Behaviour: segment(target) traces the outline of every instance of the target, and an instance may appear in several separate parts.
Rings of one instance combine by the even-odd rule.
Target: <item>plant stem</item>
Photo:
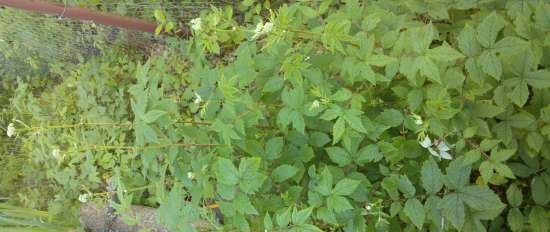
[[[184,143],[176,143],[172,144],[164,144],[145,146],[130,146],[108,145],[95,145],[90,147],[82,148],[77,151],[82,152],[90,150],[109,150],[113,149],[126,150],[136,151],[149,149],[154,148],[178,147],[214,147],[225,146],[225,144],[204,144]]]

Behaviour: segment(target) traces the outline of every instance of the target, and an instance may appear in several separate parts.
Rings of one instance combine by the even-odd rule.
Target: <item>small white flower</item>
[[[305,61],[309,61],[310,60],[310,56],[306,56],[304,60]]]
[[[84,203],[88,202],[90,195],[88,194],[80,194],[78,198],[79,201],[83,203]]]
[[[412,116],[414,120],[414,123],[417,125],[421,125],[423,124],[423,120],[422,120],[421,116],[414,114]]]
[[[429,152],[433,155],[437,157],[439,156],[439,153],[432,148],[433,147],[429,147],[427,148]]]
[[[264,25],[263,24],[262,22],[261,22],[257,24],[254,32],[256,33],[254,34],[260,34],[263,30]]]
[[[452,156],[450,155],[451,154],[445,151],[440,151],[439,153],[439,157],[445,159],[451,160],[452,158]]]
[[[318,109],[320,106],[320,102],[318,100],[314,100],[311,105],[310,108],[310,110]]]
[[[60,160],[61,158],[60,149],[56,148],[52,150],[52,155],[55,159]]]
[[[273,23],[269,22],[268,22],[266,23],[265,24],[263,29],[263,33],[266,34],[272,31],[273,27]]]
[[[190,21],[191,27],[192,30],[196,31],[200,31],[202,28],[202,22],[201,18],[195,18]]]
[[[364,208],[368,211],[369,211],[373,208],[369,205],[368,205]]]
[[[195,98],[194,103],[196,104],[200,104],[202,101],[202,97],[197,93],[195,93]]]
[[[16,135],[16,128],[15,128],[13,123],[10,123],[7,128],[7,136],[10,137],[14,137],[12,136]]]
[[[195,179],[196,176],[195,173],[191,172],[187,172],[187,177],[192,180]]]
[[[270,22],[268,22],[264,24],[261,22],[257,24],[255,30],[254,29],[254,34],[252,37],[253,39],[257,39],[257,38],[270,32],[271,32],[274,26],[274,24]]]
[[[425,148],[428,148],[432,146],[432,143],[430,138],[428,137],[430,136],[425,136],[424,140],[420,142],[420,145]]]
[[[431,139],[427,136],[426,136],[423,141],[419,142],[420,145],[428,150],[432,155],[440,158],[441,159],[452,159],[452,157],[449,152],[451,150],[449,146],[442,140],[436,140],[432,143]]]
[[[443,151],[449,151],[450,149],[448,145],[443,141],[439,141],[439,143],[437,145],[438,150]]]

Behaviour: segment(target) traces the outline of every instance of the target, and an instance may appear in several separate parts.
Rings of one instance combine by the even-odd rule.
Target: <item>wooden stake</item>
[[[74,7],[51,3],[39,0],[0,0],[0,5],[44,14],[53,15],[70,18],[75,20],[90,21],[99,24],[133,30],[154,33],[158,23],[133,18],[115,15],[82,8]]]

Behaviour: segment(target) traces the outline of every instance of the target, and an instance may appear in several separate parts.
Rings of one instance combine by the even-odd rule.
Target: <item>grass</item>
[[[48,232],[71,231],[81,231],[75,226],[69,225],[61,220],[53,218],[48,212],[27,208],[10,205],[11,204],[0,203],[0,230],[4,232]]]

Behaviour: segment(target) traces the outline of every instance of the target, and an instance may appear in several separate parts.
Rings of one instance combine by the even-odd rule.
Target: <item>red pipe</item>
[[[157,26],[156,22],[151,22],[143,20],[109,14],[76,7],[66,6],[38,0],[0,0],[0,5],[26,10],[46,14],[70,18],[78,20],[89,21],[99,24],[116,27],[125,28],[130,30],[134,30],[154,33]]]

